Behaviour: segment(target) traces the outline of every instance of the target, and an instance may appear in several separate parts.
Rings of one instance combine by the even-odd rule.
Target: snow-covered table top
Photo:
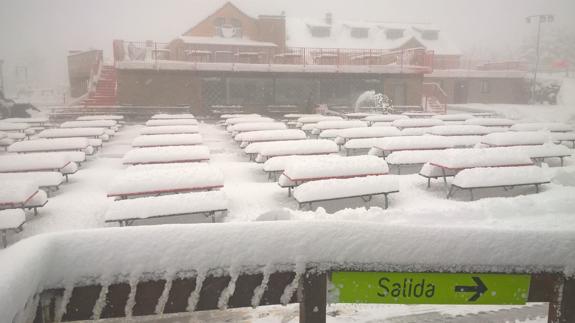
[[[33,182],[38,187],[56,187],[64,182],[64,176],[59,172],[42,172],[31,172],[9,173],[0,173],[0,182],[13,181],[19,181],[23,180]]]
[[[469,125],[444,125],[442,126],[435,126],[430,128],[428,132],[429,134],[445,136],[452,136],[475,135],[485,135],[493,132],[488,128],[483,126]]]
[[[513,167],[499,168],[495,167],[487,168],[475,168],[463,170],[457,174],[453,180],[452,184],[458,187],[465,188],[492,187],[508,185],[519,185],[541,183],[545,183],[551,180],[550,176],[541,168],[536,166],[521,166],[519,167]]]
[[[312,132],[314,134],[319,134],[322,130],[331,129],[337,129],[358,128],[362,128],[368,126],[366,122],[358,120],[342,120],[340,121],[320,121],[316,123],[313,127]]]
[[[118,121],[114,120],[89,120],[87,121],[69,121],[65,122],[60,125],[61,128],[111,128],[116,126]]]
[[[148,120],[145,125],[149,127],[156,126],[174,126],[189,125],[196,126],[198,125],[198,121],[194,119],[151,119],[153,120]]]
[[[250,143],[255,142],[276,141],[287,140],[297,140],[306,139],[306,134],[302,130],[296,129],[286,129],[284,130],[268,130],[254,131],[244,132],[237,134],[234,138],[235,141],[242,142]]]
[[[9,206],[19,207],[25,203],[31,198],[38,192],[38,186],[35,182],[28,180],[5,180],[7,181],[2,181],[2,185],[0,185],[0,206]]]
[[[225,121],[225,120],[235,118],[254,117],[254,118],[261,117],[261,115],[259,114],[222,114],[220,117],[221,119]]]
[[[465,124],[470,125],[476,125],[492,127],[492,126],[501,127],[510,127],[515,124],[515,121],[509,119],[495,118],[471,118],[473,119],[469,119],[465,120]]]
[[[298,186],[294,189],[293,196],[300,203],[304,203],[310,201],[316,201],[366,195],[387,192],[395,192],[399,191],[399,185],[396,176],[389,175],[358,177],[343,179],[331,179],[307,182]]]
[[[76,120],[80,121],[84,121],[103,120],[114,120],[119,121],[124,119],[124,116],[122,115],[92,115],[88,116],[81,116],[76,119]]]
[[[317,123],[321,121],[340,121],[344,119],[338,116],[331,116],[317,115],[313,115],[311,116],[303,116],[297,119],[298,124]]]
[[[392,122],[392,126],[402,129],[405,128],[414,128],[429,127],[442,125],[444,124],[442,120],[430,118],[422,118],[418,119],[399,119]]]
[[[205,146],[167,146],[165,147],[151,147],[132,149],[125,154],[122,160],[123,164],[147,164],[170,163],[176,163],[193,162],[206,161],[210,159],[210,155],[209,148]]]
[[[49,122],[49,119],[44,117],[34,117],[30,118],[8,118],[0,120],[0,122],[20,123],[39,124],[44,124]]]
[[[571,125],[563,123],[518,123],[511,126],[510,130],[515,131],[541,131],[562,132],[570,132],[575,131],[575,128]]]
[[[287,155],[297,155],[322,154],[337,153],[339,150],[337,144],[331,140],[319,139],[316,140],[312,139],[307,140],[282,141],[281,144],[266,146],[261,149],[258,157],[269,157]]]
[[[287,125],[283,123],[279,122],[258,122],[254,123],[250,122],[244,123],[237,123],[233,125],[228,126],[227,131],[233,133],[239,133],[263,130],[278,130],[287,129]]]
[[[426,163],[435,158],[443,152],[443,150],[411,150],[409,151],[399,151],[393,152],[386,157],[385,158],[386,162],[392,165],[411,165],[422,164]]]
[[[132,142],[132,147],[150,147],[173,146],[177,146],[198,145],[202,143],[202,136],[198,134],[161,134],[157,135],[142,135],[135,138]]]
[[[433,118],[438,119],[444,121],[463,121],[474,118],[474,116],[470,114],[447,114],[443,115],[436,115],[431,118]]]
[[[36,135],[40,138],[58,138],[81,137],[99,137],[105,135],[105,128],[55,128],[53,129],[48,129],[44,130]]]
[[[190,167],[185,167],[163,168],[164,167],[142,169],[134,171],[127,171],[115,178],[112,182],[108,191],[108,197],[141,196],[155,194],[172,193],[196,191],[215,189],[223,187],[224,183],[223,175],[220,170],[210,165],[201,163]]]
[[[363,120],[370,122],[392,122],[396,120],[404,119],[408,119],[408,117],[404,115],[385,114],[387,115],[374,115],[365,117]]]
[[[225,123],[228,127],[229,126],[241,123],[267,123],[274,122],[275,120],[271,118],[265,117],[251,117],[247,116],[249,117],[244,117],[232,118],[226,119]]]
[[[10,209],[6,210],[0,210],[0,230],[13,229],[20,227],[26,220],[24,211],[21,209]]]
[[[177,194],[115,201],[106,212],[105,217],[106,222],[110,222],[122,220],[144,219],[172,215],[181,215],[195,213],[226,210],[228,205],[228,200],[224,192],[220,191],[210,191],[206,192],[197,192]]]
[[[387,152],[406,150],[425,150],[442,149],[453,148],[454,146],[453,140],[449,137],[428,135],[422,136],[406,136],[396,137],[378,138],[373,147],[381,150]]]
[[[558,145],[550,143],[547,143],[542,145],[518,146],[512,147],[521,153],[525,153],[531,158],[537,158],[560,157],[565,157],[573,155],[571,151],[568,147],[562,145]]]
[[[338,134],[338,139],[335,140],[339,144],[344,144],[342,143],[349,139],[374,138],[389,137],[400,136],[401,134],[400,130],[394,127],[370,127],[366,128],[358,128],[342,129]]]
[[[462,169],[480,167],[496,167],[532,165],[532,161],[526,153],[521,153],[512,147],[503,147],[501,148],[483,148],[461,149],[450,149],[444,151],[436,157],[429,161],[431,165],[447,169]]]
[[[0,131],[23,131],[31,127],[29,126],[31,125],[24,123],[18,123],[4,122],[0,120]]]
[[[75,151],[73,150],[81,151],[86,149],[90,147],[89,142],[86,138],[57,138],[55,139],[40,139],[16,142],[8,147],[8,151],[13,152],[37,152],[46,151],[44,152],[53,151]]]
[[[158,126],[146,127],[141,130],[140,134],[143,135],[170,134],[189,134],[198,133],[199,131],[198,126],[190,126],[183,125],[179,126]]]
[[[550,137],[547,133],[541,132],[506,132],[504,133],[494,133],[487,135],[483,137],[481,143],[489,146],[500,147],[510,146],[531,145],[541,145],[545,143],[550,141]]]
[[[288,156],[280,156],[269,158],[263,165],[263,170],[267,172],[276,172],[283,171],[286,167],[292,163],[299,162],[312,162],[317,160],[321,160],[339,158],[344,158],[339,155],[290,155]]]
[[[0,156],[0,173],[17,172],[42,171],[58,171],[62,169],[72,161],[64,155],[54,155],[50,153],[42,154],[44,153],[32,154],[18,154],[4,155]]]
[[[195,116],[192,114],[156,114],[151,117],[151,119],[195,119]]]
[[[284,170],[283,175],[294,182],[315,180],[331,178],[342,178],[373,175],[383,175],[388,173],[389,169],[386,162],[382,159],[374,156],[365,155],[363,156],[354,156],[338,158],[329,158],[294,161],[288,164]]]

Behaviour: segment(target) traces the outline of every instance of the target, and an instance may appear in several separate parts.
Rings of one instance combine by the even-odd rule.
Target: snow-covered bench
[[[541,145],[550,141],[549,135],[543,132],[506,132],[504,133],[494,133],[487,135],[483,137],[481,143],[490,147],[507,147],[514,146],[537,145]]]
[[[390,123],[396,120],[404,119],[408,119],[408,117],[403,115],[385,114],[381,114],[383,115],[374,115],[365,117],[363,120],[368,122],[371,125],[378,122],[388,122]]]
[[[115,132],[118,130],[120,126],[116,120],[90,120],[86,121],[68,121],[61,124],[59,128],[106,128],[111,130]]]
[[[297,119],[296,127],[300,128],[305,125],[308,124],[315,124],[321,121],[342,121],[343,119],[342,117],[336,116],[314,115],[310,115],[312,116],[303,116]]]
[[[24,211],[20,209],[10,209],[6,210],[0,210],[0,231],[2,238],[2,248],[5,248],[7,245],[7,234],[9,231],[13,231],[17,233],[23,231],[23,225],[26,220]]]
[[[17,123],[23,123],[28,124],[35,127],[44,126],[49,123],[49,118],[43,117],[35,117],[25,118],[16,117],[12,118],[8,118],[0,120],[0,122]]]
[[[268,141],[254,142],[249,144],[243,148],[244,153],[249,157],[250,161],[255,160],[256,156],[263,150],[269,147],[289,145],[293,142],[298,141],[304,141],[301,139],[294,140],[288,140]]]
[[[37,137],[42,138],[48,139],[57,138],[67,138],[80,137],[97,139],[108,140],[109,138],[104,128],[55,128],[44,130],[37,134]]]
[[[16,142],[6,149],[10,152],[22,153],[45,152],[72,151],[84,152],[89,155],[94,152],[94,148],[90,146],[88,139],[84,138],[57,138],[55,139],[39,139]]]
[[[69,155],[74,153],[32,153],[30,154],[21,154],[0,156],[0,173],[11,173],[34,172],[56,172],[60,173],[66,177],[66,182],[68,179],[68,175],[74,174],[77,171],[78,167]]]
[[[396,151],[417,150],[441,150],[455,147],[454,146],[454,142],[450,137],[427,135],[422,136],[404,136],[398,137],[378,138],[378,139],[370,151],[370,154],[385,157],[389,154]]]
[[[23,133],[32,126],[26,123],[16,123],[0,121],[0,131],[9,132],[21,132]]]
[[[121,199],[125,199],[129,197],[139,197],[183,193],[195,191],[206,191],[215,190],[223,187],[223,175],[219,169],[207,164],[195,164],[191,166],[187,164],[179,164],[183,167],[158,167],[154,168],[135,166],[131,169],[126,170],[125,172],[114,179],[108,191],[107,197],[116,197]]]
[[[148,120],[145,125],[148,127],[159,126],[180,126],[184,125],[193,126],[197,126],[199,122],[195,119],[151,119],[153,120]]]
[[[574,127],[568,124],[562,123],[517,123],[510,127],[509,130],[514,131],[540,131],[561,132],[570,132],[575,131]]]
[[[476,125],[488,127],[510,127],[514,125],[515,121],[509,119],[497,118],[471,118],[473,119],[469,119],[465,120],[465,124],[468,125]]]
[[[392,126],[393,126],[399,129],[414,128],[424,128],[443,125],[443,121],[436,119],[428,118],[430,119],[402,119],[396,120],[392,122]]]
[[[293,155],[317,155],[337,153],[339,150],[337,145],[331,140],[320,139],[316,140],[307,140],[285,141],[280,145],[265,146],[255,158],[255,162],[262,163],[271,157]]]
[[[443,115],[436,115],[432,117],[432,118],[441,120],[445,122],[459,122],[466,121],[466,120],[474,118],[474,116],[470,114],[447,114]]]
[[[57,191],[62,183],[64,182],[64,177],[62,173],[58,172],[50,172],[42,171],[40,172],[22,172],[0,173],[0,183],[4,183],[6,181],[14,181],[23,180],[30,181],[36,183],[39,188],[47,192]]]
[[[201,134],[163,134],[161,135],[142,135],[135,138],[132,142],[132,146],[137,148],[148,147],[178,146],[186,146],[197,145],[201,144],[203,140]]]
[[[282,173],[289,164],[296,162],[306,162],[320,160],[338,158],[343,158],[339,155],[290,155],[288,156],[282,156],[274,157],[270,158],[264,162],[263,167],[264,172],[268,173],[268,179],[274,178]]]
[[[305,183],[295,188],[293,192],[293,196],[298,203],[299,208],[307,204],[311,210],[313,203],[359,197],[366,202],[370,201],[374,195],[384,195],[385,199],[385,203],[384,207],[388,208],[388,195],[399,192],[399,186],[396,176],[383,175],[381,176],[375,176],[359,177],[343,179],[333,179],[314,181]]]
[[[562,144],[564,142],[570,142],[572,148],[575,148],[575,132],[566,132],[564,133],[551,133],[550,136],[551,140],[556,143]]]
[[[240,142],[240,147],[243,148],[247,147],[249,144],[257,142],[285,141],[288,140],[301,140],[306,139],[306,133],[298,129],[286,129],[284,130],[270,130],[256,131],[244,132],[237,134],[234,138],[235,141]]]
[[[220,119],[226,121],[224,120],[236,118],[252,117],[256,118],[262,116],[259,114],[253,114],[239,113],[237,114],[224,114],[220,115]]]
[[[427,118],[431,118],[437,115],[436,113],[428,112],[403,112],[402,115],[407,116],[410,118],[417,119]]]
[[[233,118],[227,119],[225,121],[225,126],[229,126],[241,123],[267,123],[274,122],[275,120],[271,118],[265,117],[241,117],[237,118]]]
[[[151,119],[195,119],[195,116],[192,114],[156,114],[152,116]]]
[[[118,122],[120,122],[125,119],[123,115],[90,115],[88,116],[81,116],[76,119],[78,121],[85,121],[104,120],[114,120]]]
[[[445,125],[441,126],[437,126],[431,127],[428,131],[429,134],[443,136],[480,136],[490,134],[492,131],[488,128],[483,126],[471,125]]]
[[[522,153],[527,154],[531,159],[537,163],[544,162],[548,158],[559,158],[561,166],[565,165],[564,164],[564,158],[572,156],[571,150],[565,146],[549,143],[541,145],[521,146],[512,147]]]
[[[42,190],[39,190],[36,182],[28,180],[17,179],[19,180],[10,180],[2,181],[2,185],[0,185],[0,210],[5,209],[33,209],[35,215],[39,214],[37,208],[43,207],[48,201],[47,193]]]
[[[190,126],[182,125],[180,126],[157,126],[147,127],[143,128],[140,132],[141,135],[150,135],[171,134],[192,134],[199,133],[199,130],[197,126]]]
[[[168,146],[164,147],[152,147],[133,149],[127,152],[124,156],[122,162],[128,165],[151,164],[180,163],[199,162],[208,161],[210,158],[209,148],[205,146]]]
[[[311,131],[311,134],[316,135],[320,135],[324,131],[332,129],[340,129],[359,128],[363,128],[369,126],[366,122],[358,120],[342,120],[340,121],[322,121],[315,123]]]
[[[542,168],[535,166],[520,166],[518,167],[494,168],[480,168],[466,169],[458,173],[453,180],[447,198],[452,197],[457,190],[469,190],[471,200],[474,200],[473,190],[491,188],[499,188],[510,189],[519,186],[535,186],[537,194],[541,185],[546,184],[550,182],[550,178]]]
[[[186,193],[153,197],[146,197],[135,199],[122,200],[116,201],[110,206],[105,215],[105,222],[117,222],[122,226],[132,225],[134,221],[138,220],[176,216],[202,214],[211,218],[212,223],[215,223],[215,219],[216,213],[227,213],[228,201],[224,192],[220,191],[209,191],[207,192],[200,192]]]
[[[374,156],[353,156],[349,157],[316,159],[295,161],[288,164],[278,181],[279,186],[283,188],[288,188],[288,195],[291,195],[292,188],[307,182],[312,181],[329,179],[361,177],[388,174],[389,170],[387,163],[383,160]]]
[[[339,145],[344,145],[348,140],[357,139],[378,138],[400,136],[400,130],[394,127],[370,127],[366,128],[357,128],[343,129],[339,131],[338,135],[334,141]]]
[[[238,123],[227,127],[227,131],[231,133],[233,137],[241,133],[256,131],[271,130],[280,130],[287,129],[286,124],[279,122],[259,122],[253,123],[247,122],[249,123]]]
[[[437,157],[437,156],[443,152],[443,150],[408,150],[406,151],[399,151],[393,152],[386,157],[385,160],[391,168],[393,165],[397,170],[397,174],[401,174],[401,168],[404,167],[422,165]]]

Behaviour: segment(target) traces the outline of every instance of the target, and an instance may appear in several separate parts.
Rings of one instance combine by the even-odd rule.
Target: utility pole
[[[535,101],[535,95],[537,83],[537,75],[539,66],[540,54],[540,43],[541,23],[552,23],[554,20],[554,16],[550,14],[542,14],[540,15],[532,15],[527,17],[526,20],[527,23],[531,23],[533,20],[537,20],[537,25],[538,23],[537,29],[536,52],[536,59],[534,73],[531,90],[531,102],[534,103]]]

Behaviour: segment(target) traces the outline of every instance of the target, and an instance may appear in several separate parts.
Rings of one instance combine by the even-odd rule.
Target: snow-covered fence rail
[[[300,322],[325,322],[326,312],[327,278],[335,272],[424,273],[465,273],[472,276],[494,273],[505,275],[525,274],[531,278],[524,299],[528,302],[550,302],[549,323],[572,323],[575,318],[575,237],[570,231],[496,230],[481,228],[444,227],[436,228],[355,222],[319,221],[266,222],[149,226],[72,231],[38,235],[21,241],[0,253],[0,263],[11,263],[0,267],[0,320],[4,322],[30,322],[35,318],[42,322],[66,321],[126,317],[300,302]],[[487,290],[496,291],[498,286],[488,285]]]

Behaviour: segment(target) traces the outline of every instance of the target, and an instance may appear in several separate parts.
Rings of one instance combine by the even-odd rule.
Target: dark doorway
[[[467,103],[468,101],[468,82],[465,80],[459,80],[455,82],[454,97],[454,103]]]

